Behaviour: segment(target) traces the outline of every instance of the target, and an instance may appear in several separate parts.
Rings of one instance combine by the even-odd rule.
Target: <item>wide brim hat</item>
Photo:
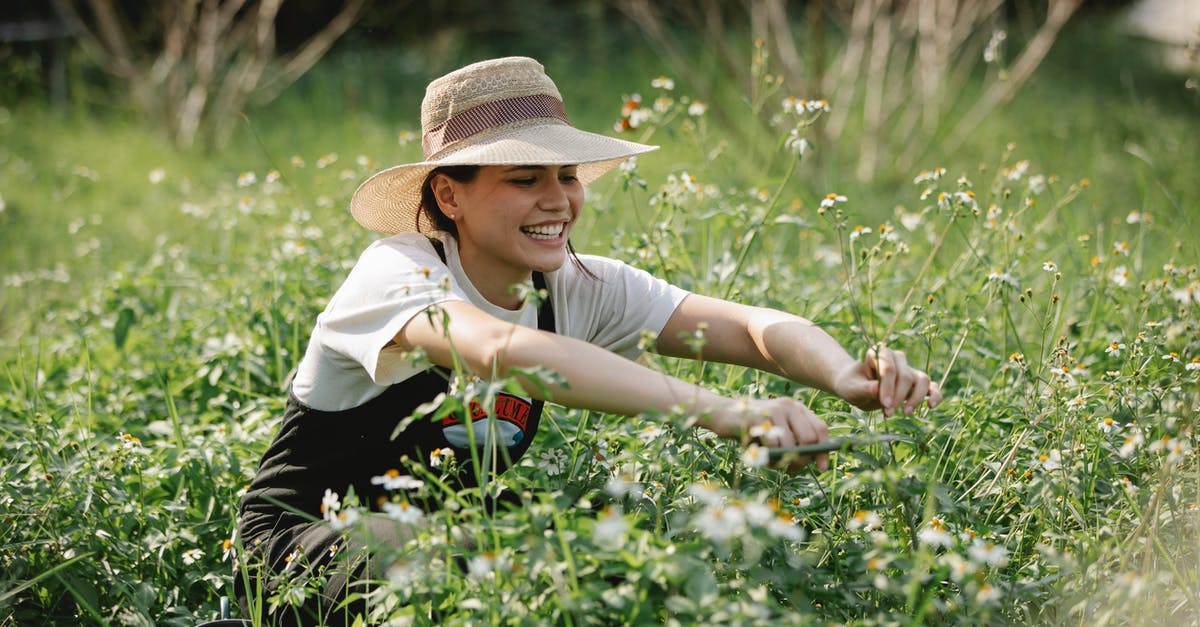
[[[568,121],[559,91],[538,62],[526,57],[508,57],[471,64],[430,82],[422,103],[422,142],[424,161],[394,166],[378,172],[361,184],[351,199],[351,213],[359,223],[370,229],[386,233],[429,230],[434,228],[420,212],[421,188],[430,172],[439,167],[457,165],[578,165],[577,177],[585,185],[632,156],[655,150],[656,146],[627,141],[577,129]]]

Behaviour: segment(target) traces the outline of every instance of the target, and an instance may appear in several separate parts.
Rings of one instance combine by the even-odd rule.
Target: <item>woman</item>
[[[584,186],[628,157],[657,148],[579,131],[568,123],[558,90],[535,60],[503,58],[470,65],[430,83],[422,107],[424,162],[393,167],[374,175],[357,190],[350,205],[354,218],[369,229],[394,234],[369,246],[320,316],[294,380],[284,422],[243,501],[240,533],[246,548],[275,574],[300,564],[318,570],[336,553],[355,556],[336,569],[318,602],[327,610],[345,596],[349,583],[376,572],[365,549],[319,520],[323,509],[337,506],[325,490],[342,493],[351,485],[361,501],[372,505],[383,493],[378,480],[403,457],[427,462],[431,453],[452,450],[460,462],[476,456],[488,472],[501,472],[523,454],[536,432],[544,399],[568,406],[630,416],[679,408],[699,417],[698,424],[725,437],[739,437],[768,419],[774,426],[762,440],[767,447],[826,441],[828,427],[804,405],[792,399],[732,399],[634,363],[643,330],[658,336],[653,350],[665,355],[696,358],[685,339],[706,324],[704,358],[757,368],[835,394],[861,408],[911,412],[923,401],[935,407],[942,395],[926,374],[909,366],[901,352],[880,347],[858,362],[817,326],[793,315],[688,293],[614,259],[575,255],[567,239],[583,208]],[[502,394],[491,412],[495,419],[470,420],[459,415],[411,421],[393,438],[398,424],[448,388],[446,370],[456,367],[487,380],[520,368],[541,367],[559,374],[560,384],[524,381],[529,398]],[[376,542],[403,543],[403,528],[380,514],[358,522]],[[243,594],[265,599],[278,583],[276,574],[259,580],[238,576]],[[543,303],[526,302],[517,286],[531,282],[549,294]],[[469,486],[475,477],[469,472],[457,478]]]

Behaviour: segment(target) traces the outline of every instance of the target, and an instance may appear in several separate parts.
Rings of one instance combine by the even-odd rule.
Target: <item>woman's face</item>
[[[584,188],[576,176],[576,165],[563,166],[483,166],[472,181],[465,183],[456,182],[444,175],[434,178],[433,188],[441,209],[455,221],[458,233],[458,244],[463,265],[478,289],[483,287],[478,281],[496,282],[503,288],[526,279],[532,270],[546,272],[558,269],[566,260],[567,239],[583,205]]]

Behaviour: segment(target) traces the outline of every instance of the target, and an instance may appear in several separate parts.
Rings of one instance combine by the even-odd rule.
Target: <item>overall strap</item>
[[[556,332],[556,322],[554,312],[548,295],[540,307],[538,313],[538,326],[539,330],[551,332]],[[447,259],[444,244],[440,240],[433,237],[427,237],[444,265],[447,264]],[[547,287],[543,272],[534,271],[532,277],[535,289],[542,291],[546,291]]]

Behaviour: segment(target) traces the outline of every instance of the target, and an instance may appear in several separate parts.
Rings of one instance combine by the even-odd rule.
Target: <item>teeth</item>
[[[528,235],[536,239],[554,239],[558,237],[562,234],[564,225],[561,222],[556,224],[541,226],[532,226],[522,227],[522,231]]]

